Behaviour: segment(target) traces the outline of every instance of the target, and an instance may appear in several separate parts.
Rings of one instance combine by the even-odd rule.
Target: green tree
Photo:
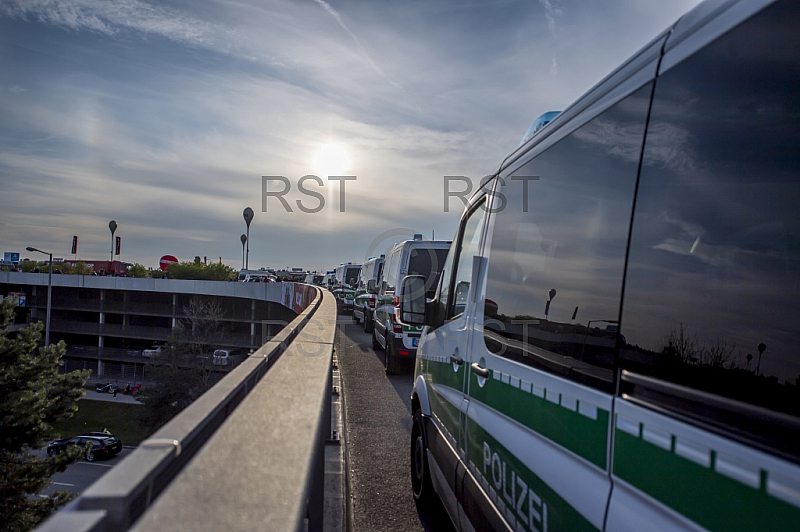
[[[13,303],[6,299],[0,308],[0,530],[7,531],[29,530],[74,496],[62,491],[46,499],[37,496],[48,485],[53,474],[65,470],[67,466],[81,458],[85,449],[73,448],[52,457],[38,457],[31,452],[55,437],[54,424],[58,421],[71,417],[77,409],[77,401],[84,393],[84,385],[90,374],[86,369],[63,374],[59,372],[65,350],[64,342],[38,349],[42,327],[41,322],[20,330],[14,338],[8,334],[13,318]]]
[[[68,262],[64,263],[64,267],[62,269],[62,273],[67,273],[73,275],[91,275],[93,268],[80,259],[78,262]]]
[[[140,278],[144,278],[148,276],[148,271],[142,264],[136,263],[129,267],[127,275],[129,277]]]
[[[218,303],[193,297],[183,309],[184,317],[178,321],[178,326],[174,328],[164,348],[160,354],[151,358],[145,370],[154,384],[143,388],[139,399],[143,404],[141,423],[152,430],[157,429],[189,405],[210,387],[211,353],[213,346],[218,345],[223,331],[222,320],[225,314]]]
[[[233,277],[235,278],[236,273],[234,269],[222,263],[203,264],[196,256],[194,262],[189,262],[173,263],[168,266],[167,273],[169,278],[176,279],[209,280],[226,281]]]
[[[19,271],[31,273],[36,267],[42,272],[46,272],[49,262],[42,263],[38,261],[29,260],[31,261],[21,261],[19,264]]]

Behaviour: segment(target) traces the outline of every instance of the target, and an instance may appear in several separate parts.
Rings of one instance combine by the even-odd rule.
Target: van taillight
[[[403,332],[403,326],[399,321],[397,314],[398,313],[393,313],[395,314],[391,314],[393,332],[396,334],[402,334]]]
[[[399,296],[395,296],[394,299],[394,305],[395,307],[399,307]]]

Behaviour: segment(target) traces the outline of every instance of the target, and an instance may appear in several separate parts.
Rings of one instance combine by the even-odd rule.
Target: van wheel
[[[374,330],[372,336],[372,349],[378,351],[383,350],[383,348],[377,339],[377,334]]]
[[[398,373],[400,362],[394,354],[394,350],[391,339],[387,338],[386,340],[385,355],[385,371],[387,375],[394,375]]]
[[[358,324],[359,324],[361,320],[359,319],[355,313],[355,312],[353,308],[352,315],[352,319],[353,323]]]
[[[422,428],[422,418],[421,411],[418,409],[414,412],[411,439],[410,458],[412,487],[413,495],[418,508],[422,509],[428,507],[435,498],[429,471],[427,455],[427,447],[425,443]]]
[[[374,323],[372,319],[370,318],[366,308],[364,310],[364,321],[363,319],[364,327],[364,332],[369,333],[373,332],[374,327]]]

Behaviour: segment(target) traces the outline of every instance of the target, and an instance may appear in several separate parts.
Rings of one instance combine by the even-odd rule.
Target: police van
[[[422,326],[412,396],[411,471],[413,494],[422,507],[438,495],[458,530],[570,531],[735,530],[799,530],[800,522],[800,66],[800,2],[717,0],[700,4],[550,122],[505,159],[492,180],[472,197],[461,219],[435,297],[426,296],[425,277],[408,275],[397,287],[400,322]]]
[[[420,275],[426,277],[427,289],[432,293],[436,287],[451,243],[447,241],[434,241],[424,240],[421,234],[414,234],[413,239],[396,244],[386,255],[376,291],[372,344],[373,350],[384,350],[384,365],[387,374],[395,374],[404,366],[410,366],[415,356],[422,326],[403,324],[398,320],[398,300],[395,295],[395,289],[406,275]]]
[[[355,289],[361,265],[348,262],[347,264],[342,263],[334,270],[331,290],[337,300],[337,307],[339,312],[352,311]]]
[[[357,324],[363,321],[364,331],[368,333],[372,332],[373,328],[375,304],[377,295],[377,282],[381,275],[385,254],[378,257],[371,257],[365,261],[361,268],[355,289],[354,297],[353,316],[353,321]]]

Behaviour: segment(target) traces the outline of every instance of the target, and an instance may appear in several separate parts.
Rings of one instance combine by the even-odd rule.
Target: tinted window
[[[426,246],[414,246],[409,253],[409,263],[407,275],[423,275],[426,279],[426,285],[428,293],[430,298],[435,291],[442,271],[444,266],[448,251],[447,249],[436,249]]]
[[[612,390],[614,354],[625,255],[637,170],[651,85],[637,91],[534,158],[500,182],[499,190],[506,199],[505,208],[497,208],[492,234],[485,306],[485,338],[488,349],[496,353],[607,390]]]
[[[355,286],[359,273],[361,267],[348,267],[345,269],[344,280],[345,284],[351,286]]]
[[[442,284],[439,300],[444,310],[445,319],[451,319],[463,313],[466,303],[466,299],[472,275],[472,260],[478,253],[481,234],[484,223],[485,199],[479,202],[471,211],[461,225],[448,253],[443,271],[444,278]],[[454,262],[456,271],[452,270]],[[451,299],[451,293],[456,294]]]
[[[785,2],[767,10],[664,74],[657,82],[634,221],[622,329],[629,343],[620,354],[622,363],[633,370],[679,384],[783,412],[800,413],[800,356],[797,345],[800,310],[800,118],[800,45],[795,22],[800,19],[798,3]]]

